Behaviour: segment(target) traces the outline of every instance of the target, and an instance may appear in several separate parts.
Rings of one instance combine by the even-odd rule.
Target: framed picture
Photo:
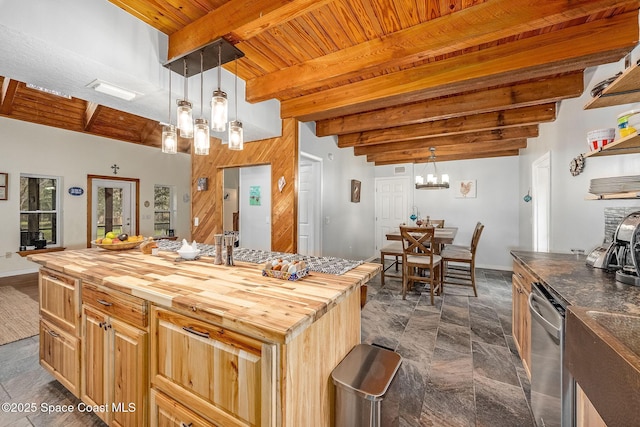
[[[455,197],[458,198],[476,198],[476,180],[463,180],[461,181],[456,181],[454,185]]]
[[[0,173],[0,200],[7,200],[7,194],[8,178],[8,174],[6,173]]]
[[[360,201],[361,186],[361,182],[357,180],[351,180],[351,202],[355,203],[359,203]]]

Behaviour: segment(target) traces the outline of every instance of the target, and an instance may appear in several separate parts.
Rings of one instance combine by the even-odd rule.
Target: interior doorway
[[[87,201],[87,247],[91,247],[91,241],[104,236],[107,232],[112,231],[116,233],[139,234],[139,179],[89,175],[87,186],[88,190]]]
[[[533,213],[533,251],[548,252],[550,244],[550,209],[551,187],[550,152],[548,152],[532,163],[532,191]]]
[[[322,219],[322,159],[318,157],[305,153],[300,153],[299,166],[298,214],[298,253],[303,255],[322,256]]]

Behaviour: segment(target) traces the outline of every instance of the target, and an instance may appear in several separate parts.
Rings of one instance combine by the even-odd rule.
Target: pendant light
[[[204,52],[200,51],[201,66],[201,70],[200,74],[201,78],[200,109],[200,118],[195,119],[194,130],[194,150],[196,155],[209,155],[210,142],[209,125],[207,120],[203,116],[203,64],[204,60],[203,58]]]
[[[183,61],[184,65],[184,99],[178,101],[177,116],[177,126],[180,131],[180,136],[186,138],[193,138],[193,128],[192,105],[187,99],[188,95],[188,87],[187,68],[186,57]]]
[[[222,44],[221,42],[218,49],[218,89],[213,92],[211,103],[211,130],[215,132],[224,132],[226,129],[226,123],[228,119],[228,105],[227,94],[221,90],[221,68],[222,64],[221,60]]]
[[[175,126],[171,124],[171,112],[172,108],[171,95],[171,85],[172,73],[170,65],[169,68],[169,109],[168,107],[169,115],[168,125],[163,126],[162,135],[162,152],[169,154],[176,154],[177,150],[177,135]]]
[[[444,189],[449,188],[449,178],[448,174],[443,174],[439,179],[438,177],[436,165],[435,147],[430,147],[431,154],[425,166],[425,172],[430,162],[433,162],[434,174],[428,174],[425,183],[423,176],[416,176],[415,189]]]
[[[230,122],[229,123],[229,137],[228,148],[232,150],[243,150],[243,132],[242,123],[238,119],[238,89],[237,85],[238,79],[238,72],[237,68],[238,64],[238,59],[236,56],[235,65],[235,120]]]

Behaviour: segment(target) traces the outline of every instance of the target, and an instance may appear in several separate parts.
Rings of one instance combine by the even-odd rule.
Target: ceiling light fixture
[[[169,115],[168,124],[163,126],[162,135],[162,152],[169,154],[176,154],[177,150],[177,134],[175,126],[171,124],[171,113],[172,109],[171,90],[171,82],[172,78],[171,67],[169,64],[169,102],[168,109]]]
[[[226,129],[226,123],[228,119],[228,105],[227,94],[221,90],[222,44],[220,44],[218,48],[218,89],[213,92],[211,103],[211,130],[215,132],[224,132]]]
[[[90,83],[86,86],[95,90],[98,92],[112,96],[129,101],[133,100],[139,94],[133,91],[128,90],[100,80],[96,79]]]
[[[187,65],[186,58],[183,59],[184,69],[184,94],[183,99],[177,101],[178,106],[177,111],[177,126],[180,131],[180,136],[186,138],[193,138],[193,127],[192,104],[187,100],[188,96],[188,88]]]
[[[449,178],[448,174],[443,174],[439,179],[438,177],[436,164],[435,147],[430,147],[431,156],[429,158],[425,166],[425,172],[430,162],[433,163],[434,174],[427,174],[427,178],[425,183],[423,176],[420,175],[416,176],[415,187],[417,189],[440,189],[449,188]]]
[[[238,90],[237,86],[238,78],[238,72],[237,68],[238,64],[238,58],[236,58],[235,63],[235,120],[230,122],[229,123],[229,137],[228,148],[232,150],[243,150],[243,132],[242,123],[238,119]]]
[[[194,150],[196,155],[208,155],[210,146],[210,137],[208,121],[203,116],[203,75],[204,53],[203,51],[200,52],[201,60],[201,66],[200,81],[201,85],[200,102],[200,118],[195,119],[194,130]]]

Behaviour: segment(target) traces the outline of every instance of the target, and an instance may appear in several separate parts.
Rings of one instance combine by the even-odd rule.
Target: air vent
[[[405,174],[406,170],[404,166],[398,166],[394,168],[394,174],[397,175],[401,175]]]

